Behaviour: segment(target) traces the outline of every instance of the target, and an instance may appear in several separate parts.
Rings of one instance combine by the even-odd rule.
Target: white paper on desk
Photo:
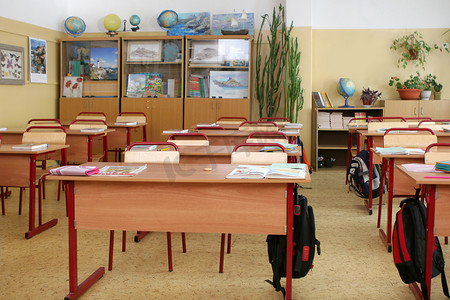
[[[415,163],[411,163],[409,164],[402,164],[402,165],[407,171],[414,172],[440,172],[435,170],[435,166],[434,165],[430,165]]]
[[[405,148],[405,149],[408,153],[409,154],[424,154],[425,152],[425,150],[424,149],[416,148]]]

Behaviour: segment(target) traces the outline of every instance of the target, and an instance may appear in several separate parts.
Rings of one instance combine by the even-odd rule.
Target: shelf
[[[181,60],[180,62],[160,62],[162,61],[156,62],[148,62],[142,61],[140,62],[125,62],[125,64],[130,65],[154,65],[159,64],[168,65],[172,64],[173,65],[180,65],[182,64]]]
[[[318,147],[319,150],[346,150],[348,149],[347,146],[337,145],[333,145],[323,146],[323,145]]]
[[[188,68],[204,68],[211,69],[209,68],[222,69],[245,69],[243,70],[249,69],[249,66],[228,66],[224,65],[208,64],[192,64],[188,65]]]
[[[348,130],[348,128],[318,128],[319,131],[342,131],[347,132]]]

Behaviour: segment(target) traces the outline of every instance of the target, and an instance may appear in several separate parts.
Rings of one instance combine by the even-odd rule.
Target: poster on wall
[[[178,13],[178,21],[176,25],[170,28],[170,29],[167,33],[168,36],[189,35],[211,35],[211,24],[210,26],[211,21],[209,12],[200,12],[198,13]]]
[[[24,55],[24,48],[15,46],[0,44],[0,84],[25,84],[23,59]]]
[[[46,40],[29,37],[29,54],[30,62],[29,66],[30,74],[30,82],[39,83],[47,83],[47,58],[46,54],[47,50],[47,44]]]

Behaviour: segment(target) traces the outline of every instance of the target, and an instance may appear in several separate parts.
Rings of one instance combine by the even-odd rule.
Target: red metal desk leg
[[[394,172],[394,159],[390,157],[389,162],[389,175],[388,194],[387,217],[387,222],[386,233],[382,230],[384,229],[379,229],[379,232],[380,236],[385,244],[389,253],[390,252],[392,251],[392,245],[391,241],[392,233],[392,210],[393,202]]]
[[[107,139],[107,135],[106,133],[103,137],[103,162],[107,162],[108,160],[108,152]]]
[[[382,164],[380,180],[380,187],[379,206],[378,211],[377,228],[380,228],[381,224],[382,202],[383,192],[384,180],[386,177],[385,175],[387,171],[386,169],[387,161],[386,159],[382,159]]]
[[[89,288],[104,275],[105,271],[104,267],[99,268],[92,274],[82,283],[78,286],[77,269],[77,232],[74,226],[74,185],[73,181],[69,181],[67,185],[66,189],[68,212],[68,224],[69,246],[69,293],[64,299],[77,299]]]
[[[352,134],[349,129],[348,135],[347,152],[347,171],[349,167],[349,166],[352,156]],[[348,184],[348,179],[346,175],[345,184]]]
[[[93,138],[90,134],[88,137],[88,162],[92,162],[93,156],[92,152],[93,142],[92,143]]]
[[[369,215],[372,215],[372,204],[373,200],[372,195],[372,190],[373,170],[373,152],[369,150],[373,147],[373,137],[368,137],[367,140],[368,140],[369,158],[369,199],[364,201],[367,209],[368,209]]]
[[[35,228],[35,203],[36,197],[35,193],[36,179],[36,155],[30,155],[30,174],[29,197],[29,231],[25,233],[25,238],[29,239],[30,238],[56,225],[58,220],[54,219],[46,223],[42,224],[39,221],[39,226]]]
[[[286,259],[286,300],[292,300],[292,270],[293,248],[293,192],[294,184],[290,183],[291,184],[287,184],[287,193],[288,197],[287,198],[287,238]]]
[[[434,233],[435,219],[435,205],[436,185],[429,185],[429,200],[427,204],[427,218],[426,237],[425,260],[425,280],[428,294],[428,298],[431,299],[431,288],[432,268],[432,264],[433,248],[435,241]]]

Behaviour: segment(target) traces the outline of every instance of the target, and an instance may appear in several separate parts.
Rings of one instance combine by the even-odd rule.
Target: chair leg
[[[122,233],[122,252],[126,252],[126,232],[125,229]]]
[[[41,181],[39,181],[38,186],[38,221],[39,225],[42,225],[42,188],[43,182]]]
[[[219,273],[223,273],[224,256],[225,240],[225,233],[222,233],[221,236],[221,243],[220,254],[219,269]]]
[[[173,271],[172,258],[171,238],[171,233],[169,232],[167,232],[167,240],[168,256],[168,260],[169,272],[171,272]]]
[[[5,215],[5,201],[4,198],[5,200],[4,192],[3,194],[4,190],[3,187],[0,187],[0,192],[2,211],[2,215]]]
[[[186,247],[186,237],[185,232],[180,233],[182,234],[182,245],[183,253],[186,253],[187,252]]]
[[[57,201],[60,201],[61,189],[61,185],[62,185],[61,181],[58,181],[58,186],[57,197]]]
[[[112,229],[110,232],[109,255],[109,259],[108,266],[108,270],[111,271],[113,267],[113,257],[114,239],[114,232]]]
[[[444,242],[447,246],[448,242],[448,237],[447,235],[444,239]]]
[[[227,245],[227,252],[228,254],[231,253],[231,234],[228,234]]]

